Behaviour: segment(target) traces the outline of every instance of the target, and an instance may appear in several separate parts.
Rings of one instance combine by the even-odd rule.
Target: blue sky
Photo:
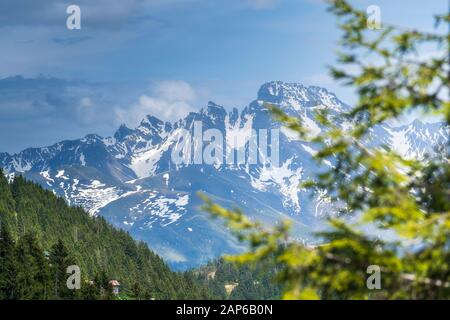
[[[267,81],[278,80],[323,86],[335,92],[342,100],[351,103],[354,98],[351,91],[336,84],[328,77],[326,66],[335,63],[334,55],[339,37],[335,18],[325,10],[326,6],[319,0],[100,0],[93,1],[84,0],[3,0],[0,6],[0,41],[1,45],[0,82],[0,151],[16,152],[26,147],[46,145],[65,139],[77,138],[93,132],[110,136],[121,122],[134,127],[143,115],[149,113],[166,120],[175,120],[187,111],[199,109],[211,100],[226,107],[243,107],[255,98],[259,86]],[[433,26],[432,14],[447,10],[447,0],[421,0],[377,1],[353,0],[361,9],[374,4],[380,6],[383,21],[431,30]],[[70,3],[81,7],[82,30],[66,30],[66,8]]]

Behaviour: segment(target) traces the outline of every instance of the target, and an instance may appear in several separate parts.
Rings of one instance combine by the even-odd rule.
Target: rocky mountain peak
[[[276,104],[285,109],[293,109],[297,111],[300,111],[305,108],[309,108],[319,106],[321,105],[337,111],[341,111],[350,108],[337,98],[335,94],[330,92],[325,88],[314,86],[305,86],[299,83],[290,83],[279,81],[275,81],[273,82],[269,82],[262,85],[258,92],[258,100],[270,103]]]

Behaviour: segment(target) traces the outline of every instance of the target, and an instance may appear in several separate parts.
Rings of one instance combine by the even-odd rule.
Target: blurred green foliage
[[[289,117],[274,105],[268,105],[276,119],[299,134],[302,140],[313,143],[319,151],[314,157],[318,164],[328,160],[335,164],[330,170],[321,173],[312,181],[306,181],[301,187],[325,191],[340,213],[329,219],[329,228],[317,234],[323,245],[309,247],[289,239],[289,222],[281,222],[272,229],[249,219],[241,211],[224,209],[204,197],[206,210],[216,217],[223,218],[240,239],[249,243],[252,250],[238,256],[226,257],[231,261],[254,264],[269,259],[277,266],[276,278],[283,287],[283,299],[450,299],[450,168],[448,144],[423,160],[404,159],[393,151],[383,147],[371,148],[362,142],[368,140],[374,127],[386,121],[395,119],[412,112],[440,117],[449,126],[450,119],[449,85],[450,81],[449,60],[450,33],[440,27],[450,24],[449,13],[436,16],[436,34],[384,24],[380,30],[367,29],[367,15],[344,0],[329,1],[329,11],[337,17],[343,34],[338,55],[338,67],[330,67],[331,76],[354,89],[359,99],[351,111],[333,119],[323,108],[315,117],[324,129],[315,136],[305,127],[300,119]],[[368,276],[367,267],[371,265],[378,265],[381,269],[381,290],[368,290],[366,283]],[[381,231],[390,236],[377,236]]]

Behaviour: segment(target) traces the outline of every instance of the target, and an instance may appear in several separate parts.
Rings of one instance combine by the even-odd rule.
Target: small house
[[[120,283],[116,280],[113,280],[109,281],[109,283],[112,288],[112,290],[113,294],[118,295],[120,291]]]

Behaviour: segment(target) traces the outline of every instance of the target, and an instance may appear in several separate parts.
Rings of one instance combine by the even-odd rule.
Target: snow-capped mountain
[[[64,141],[48,147],[27,149],[14,155],[0,152],[0,165],[11,178],[16,174],[21,174],[39,183],[65,198],[69,204],[83,206],[91,215],[102,215],[117,227],[127,230],[136,238],[146,241],[148,245],[173,265],[182,268],[198,265],[225,253],[236,253],[243,248],[223,226],[221,221],[213,220],[201,210],[197,192],[202,192],[226,207],[239,207],[251,217],[272,224],[284,218],[293,220],[296,237],[307,240],[309,232],[322,225],[321,217],[333,213],[333,208],[323,193],[312,194],[298,188],[301,181],[314,176],[320,169],[312,159],[315,152],[314,146],[299,140],[297,136],[274,121],[264,106],[265,102],[276,104],[289,114],[302,118],[304,124],[314,133],[322,129],[313,119],[313,113],[319,108],[325,108],[332,114],[338,114],[350,108],[333,94],[322,88],[279,82],[270,82],[261,86],[256,100],[239,112],[236,108],[229,112],[212,102],[198,112],[189,114],[175,123],[164,122],[153,116],[146,116],[137,128],[132,129],[122,125],[113,136],[105,138],[92,134],[78,140]],[[433,147],[448,142],[449,130],[441,124],[427,124],[417,121],[399,128],[386,125],[376,127],[372,133],[374,143],[387,145],[407,157],[421,157],[433,151]],[[261,133],[268,147],[274,147],[274,137],[279,138],[279,151],[277,160],[272,151],[264,154],[258,151],[256,163],[239,162],[239,151],[249,157],[252,132]],[[225,140],[210,156],[214,163],[205,164],[205,152],[213,143],[212,136],[201,145],[187,137],[195,137],[199,131],[220,134]],[[180,148],[181,141],[185,141],[184,150],[193,151],[189,161],[175,164],[173,158]],[[194,154],[200,150],[200,159]],[[230,155],[235,161],[226,161]]]

